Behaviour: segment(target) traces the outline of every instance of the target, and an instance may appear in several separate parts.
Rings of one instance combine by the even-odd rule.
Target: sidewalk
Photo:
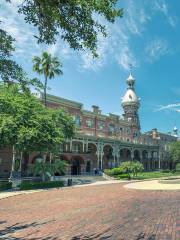
[[[2,192],[0,192],[0,200],[6,198],[15,196],[25,194],[30,194],[39,192],[43,191],[47,191],[52,190],[57,188],[48,188],[50,189],[45,189],[29,190],[15,191],[11,190],[7,191],[9,190]],[[74,185],[70,187],[64,187],[60,189],[62,189],[77,188],[90,186],[101,185],[109,184],[122,183],[126,181],[112,180],[105,180],[103,181],[99,181],[88,184],[76,185]]]

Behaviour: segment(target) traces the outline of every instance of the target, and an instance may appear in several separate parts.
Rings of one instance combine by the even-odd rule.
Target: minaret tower
[[[140,100],[136,95],[134,87],[135,83],[135,80],[130,72],[129,76],[126,81],[128,86],[127,89],[127,90],[123,98],[122,99],[122,106],[124,110],[124,114],[123,115],[125,120],[130,121],[131,121],[132,125],[132,129],[133,127],[139,134],[140,130],[140,123],[138,114],[138,110],[140,106]]]
[[[178,130],[176,126],[173,128],[173,136],[177,137],[178,139]]]

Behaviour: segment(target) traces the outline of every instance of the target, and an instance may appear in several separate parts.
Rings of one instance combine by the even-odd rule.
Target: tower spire
[[[123,98],[122,99],[122,106],[124,110],[124,114],[123,114],[125,119],[130,120],[131,120],[132,124],[136,129],[140,130],[140,125],[138,113],[138,110],[140,106],[140,100],[137,96],[135,92],[135,87],[134,89],[135,81],[130,71],[130,73],[126,81],[128,86],[125,94]]]

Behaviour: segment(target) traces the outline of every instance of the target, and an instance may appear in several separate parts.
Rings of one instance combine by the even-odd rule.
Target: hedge
[[[104,173],[111,176],[118,175],[122,174],[123,173],[121,169],[119,168],[115,168],[111,169],[106,169],[105,168]]]
[[[20,186],[20,190],[24,190],[39,189],[54,188],[58,187],[62,187],[64,186],[64,182],[62,181],[56,181],[40,182],[29,182],[25,181],[21,183]]]
[[[2,191],[7,190],[12,188],[12,182],[4,181],[0,181],[0,191]]]

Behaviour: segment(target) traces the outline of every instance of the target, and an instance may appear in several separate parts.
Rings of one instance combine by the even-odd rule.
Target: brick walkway
[[[0,239],[19,240],[53,240],[57,239],[64,240],[95,240],[99,239],[103,240],[107,239],[118,240],[180,240],[180,191],[141,191],[123,188],[123,184],[107,184],[109,185],[90,186],[78,188],[69,188],[57,190],[44,191],[26,195],[20,195],[0,200]]]

